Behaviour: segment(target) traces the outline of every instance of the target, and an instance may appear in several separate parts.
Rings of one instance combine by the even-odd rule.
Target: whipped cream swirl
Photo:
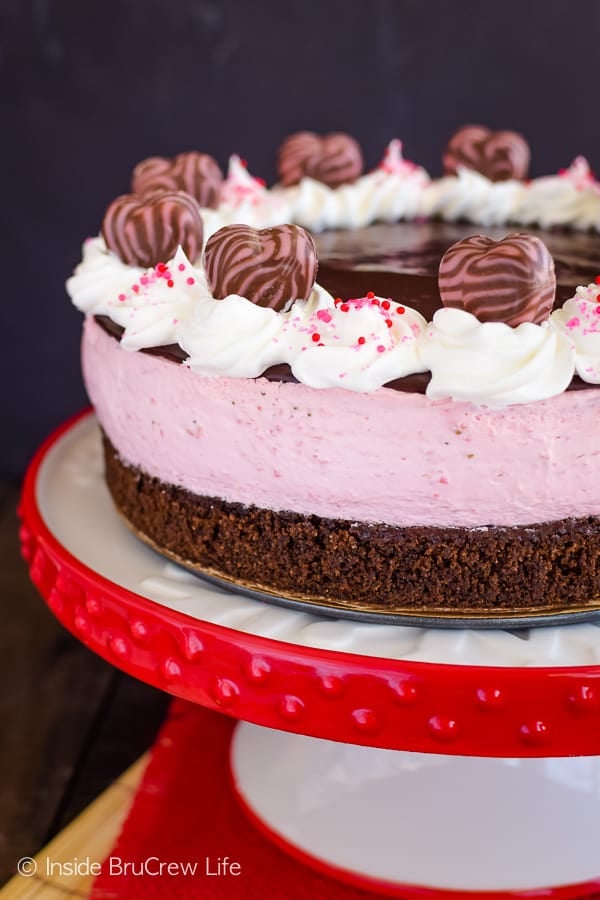
[[[296,303],[286,320],[283,333],[288,352],[287,360],[299,381],[315,388],[337,387],[360,392],[372,391],[392,380],[425,370],[418,356],[418,340],[427,326],[426,320],[416,311],[389,300],[371,295],[363,298],[336,303],[333,308],[320,308],[312,311],[302,303]]]
[[[537,401],[554,396],[565,391],[573,376],[575,361],[575,349],[572,341],[549,320],[539,325],[523,323],[514,328],[499,322],[482,323],[472,314],[459,309],[445,308],[436,312],[420,343],[420,356],[423,363],[431,372],[431,379],[426,392],[431,399],[449,398],[493,407]]]
[[[185,364],[200,374],[258,378],[271,364],[288,363],[299,382],[315,388],[338,387],[361,392],[373,391],[389,381],[425,369],[418,356],[418,339],[426,327],[426,321],[419,313],[383,298],[368,297],[336,304],[329,293],[316,285],[308,300],[297,300],[288,313],[277,313],[273,310],[257,306],[244,298],[234,295],[218,301],[208,297],[196,305],[192,317],[183,322],[178,334],[179,343],[190,356]]]
[[[477,172],[461,168],[456,176],[448,176],[432,182],[423,190],[418,214],[429,217],[438,216],[449,221],[464,219],[482,226],[514,224],[548,227],[559,225],[582,229],[600,229],[600,191],[583,158],[577,158],[570,168],[556,175],[539,178],[524,183],[514,180],[494,182]]]
[[[126,265],[107,249],[103,239],[99,237],[86,242],[83,249],[83,259],[67,283],[67,290],[75,306],[88,315],[106,315],[124,329],[120,344],[128,351],[173,344],[177,341],[177,333],[182,321],[189,316],[195,303],[206,295],[207,289],[203,271],[193,266],[180,247],[172,260],[147,270]]]
[[[190,319],[183,322],[177,332],[177,340],[189,356],[184,364],[203,376],[258,377],[270,366],[282,361],[279,345],[282,324],[278,313],[273,309],[261,307],[238,295],[231,295],[222,300],[215,300],[208,295],[196,305]]]
[[[423,189],[429,182],[429,177],[424,169],[402,158],[401,141],[392,141],[379,167],[372,172],[359,178],[355,182],[336,188],[331,188],[316,180],[306,177],[296,186],[287,189],[275,188],[271,193],[284,195],[290,209],[291,220],[315,232],[338,228],[359,228],[378,221],[389,222],[412,218],[420,214]]]
[[[419,214],[427,217],[438,216],[449,221],[464,219],[485,226],[500,225],[513,221],[526,189],[523,183],[513,180],[493,182],[474,170],[460,168],[457,176],[447,176],[432,182],[422,193]]]
[[[561,309],[555,311],[551,317],[553,322],[575,345],[575,370],[581,379],[591,384],[600,384],[600,285],[591,284],[586,287],[578,287],[575,296],[564,303]]]
[[[201,213],[203,221],[205,241],[220,228],[232,224],[245,224],[255,228],[265,228],[292,221],[292,211],[286,193],[267,189],[263,180],[251,175],[245,163],[236,155],[232,155],[229,159],[227,176],[221,187],[221,202],[217,209],[202,209]]]

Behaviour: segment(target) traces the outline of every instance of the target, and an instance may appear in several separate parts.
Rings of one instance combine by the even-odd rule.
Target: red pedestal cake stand
[[[519,631],[424,628],[339,621],[270,605],[212,586],[149,550],[127,531],[113,509],[103,482],[98,427],[91,413],[66,424],[43,445],[27,472],[22,501],[22,548],[34,582],[58,619],[84,644],[126,672],[168,692],[241,719],[231,747],[232,780],[239,799],[256,824],[289,853],[336,878],[392,896],[419,897],[457,892],[473,897],[532,896],[574,897],[600,888],[600,627],[591,623]]]

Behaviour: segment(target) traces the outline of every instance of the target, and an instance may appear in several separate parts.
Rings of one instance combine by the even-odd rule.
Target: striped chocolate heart
[[[158,191],[184,191],[194,197],[202,208],[217,208],[224,174],[212,156],[196,152],[180,153],[175,158],[152,157],[144,160],[135,167],[132,178],[132,193],[144,195]]]
[[[527,175],[530,158],[529,146],[522,136],[513,131],[500,131],[494,132],[483,126],[474,125],[461,128],[452,137],[443,157],[444,170],[448,174],[456,174],[460,167],[475,170],[494,182],[511,179],[524,180]]]
[[[310,177],[327,185],[332,188],[355,181],[361,174],[363,167],[362,153],[359,145],[351,136],[341,133],[332,133],[321,137],[312,132],[300,132],[288,137],[279,148],[278,157],[278,173],[281,184],[286,187],[299,183],[303,177]]]
[[[439,289],[444,306],[462,309],[474,315],[482,322],[503,322],[514,327],[524,322],[539,324],[549,316],[554,302],[556,285],[554,262],[545,244],[538,238],[529,234],[513,233],[498,241],[482,235],[472,236],[456,243],[448,249],[442,258],[439,269]]]
[[[231,294],[237,294],[260,306],[273,308],[278,311],[286,310],[291,302],[297,299],[308,299],[315,282],[318,263],[315,244],[311,235],[299,226],[286,224],[280,226],[258,230],[245,225],[234,225],[223,227],[210,237],[206,245],[204,257],[205,270],[213,295],[217,299],[222,299]]]
[[[196,202],[188,193],[164,191],[149,196],[145,199],[135,195],[123,195],[115,199],[107,209],[102,225],[102,232],[106,245],[126,264],[149,268],[172,258],[177,250],[178,246],[182,247],[187,257],[193,262],[201,254],[203,239],[203,222]]]

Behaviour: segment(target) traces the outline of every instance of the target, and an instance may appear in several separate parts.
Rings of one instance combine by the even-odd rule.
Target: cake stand
[[[99,434],[94,417],[89,412],[66,424],[41,447],[26,476],[21,507],[23,552],[34,582],[58,619],[84,644],[126,672],[168,692],[242,719],[231,744],[231,782],[249,817],[283,849],[322,872],[389,896],[542,896],[575,897],[600,888],[600,628],[593,622],[523,630],[450,630],[339,621],[263,603],[211,585],[154,553],[130,534],[115,513],[103,481]]]

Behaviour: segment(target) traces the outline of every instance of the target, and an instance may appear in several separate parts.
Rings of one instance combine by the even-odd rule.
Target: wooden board
[[[118,836],[145,768],[148,758],[146,753],[68,826],[34,857],[38,872],[28,878],[17,874],[0,892],[0,900],[38,900],[53,900],[66,896],[88,897],[95,876],[82,874],[67,875],[60,873],[62,863],[89,859],[94,862],[103,862]]]
[[[116,675],[113,669],[72,638],[54,619],[29,579],[27,568],[20,558],[16,509],[19,493],[16,485],[2,491],[0,507],[0,595],[2,607],[2,627],[0,631],[0,860],[0,884],[13,872],[16,859],[43,845],[60,826],[55,821],[81,756],[93,732],[98,713],[103,707]]]
[[[0,598],[1,608],[0,649],[0,888],[14,873],[17,859],[35,854],[96,798],[151,745],[169,704],[168,696],[121,673],[86,649],[57,623],[29,579],[27,567],[20,557],[16,509],[19,497],[18,484],[0,481]]]

